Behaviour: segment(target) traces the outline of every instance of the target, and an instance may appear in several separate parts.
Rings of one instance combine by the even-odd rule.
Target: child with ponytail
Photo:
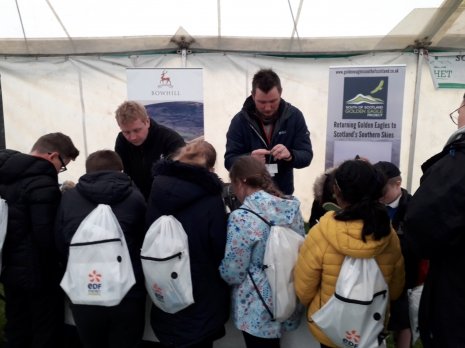
[[[311,318],[331,297],[335,291],[335,287],[344,258],[348,255],[357,258],[369,258],[374,257],[389,287],[389,294],[392,301],[401,295],[404,283],[404,263],[397,234],[391,226],[387,211],[383,204],[379,201],[382,196],[385,179],[384,175],[368,162],[361,160],[349,160],[342,163],[336,170],[334,178],[333,190],[338,204],[341,208],[338,212],[327,212],[315,226],[311,228],[300,250],[299,256],[294,271],[294,283],[297,295],[303,304],[308,308],[307,313],[308,325],[311,332],[320,343],[322,348],[329,347],[337,347],[316,325]]]
[[[304,236],[304,225],[300,210],[300,203],[296,198],[284,196],[276,187],[264,164],[249,155],[236,159],[230,171],[230,177],[234,193],[243,205],[231,213],[228,220],[226,249],[224,258],[220,266],[220,272],[223,279],[232,286],[232,317],[237,328],[243,332],[245,343],[248,348],[280,348],[280,336],[285,331],[297,328],[301,312],[298,308],[292,316],[284,322],[274,321],[266,307],[273,308],[271,290],[264,269],[263,264],[266,242],[271,228],[260,217],[273,224],[287,226],[300,235]]]

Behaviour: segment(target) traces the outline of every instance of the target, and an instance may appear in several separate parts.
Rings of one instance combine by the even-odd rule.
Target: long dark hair
[[[235,160],[230,170],[229,175],[232,182],[239,180],[251,187],[261,189],[268,193],[281,198],[285,195],[276,187],[265,165],[256,159],[250,156],[242,156]]]
[[[362,240],[366,242],[366,236],[373,234],[374,240],[379,240],[389,234],[391,230],[390,225],[390,220],[385,207],[379,200],[382,196],[384,187],[386,180],[385,176],[371,164],[362,160],[349,160],[344,162],[336,169],[335,176],[335,185],[339,188],[343,200],[349,205],[336,214],[335,219],[345,221],[363,219]]]

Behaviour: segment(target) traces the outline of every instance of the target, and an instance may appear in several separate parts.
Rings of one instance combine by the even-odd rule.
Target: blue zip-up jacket
[[[303,168],[310,165],[313,155],[309,132],[302,113],[300,110],[285,101],[281,99],[280,106],[278,111],[279,115],[274,125],[273,131],[269,144],[260,123],[256,115],[256,110],[254,102],[250,95],[246,100],[241,111],[232,119],[227,135],[227,139],[225,157],[225,166],[228,171],[237,157],[250,154],[253,150],[260,149],[267,149],[271,150],[275,145],[280,144],[285,145],[292,155],[292,161],[274,160],[271,155],[267,160],[267,163],[277,163],[278,167],[278,171],[273,178],[275,182],[282,192],[290,196],[294,191],[293,168]]]

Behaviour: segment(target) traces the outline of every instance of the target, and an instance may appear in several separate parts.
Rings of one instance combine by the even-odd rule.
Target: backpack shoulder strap
[[[272,321],[276,321],[271,310],[266,303],[256,284],[250,271],[251,270],[247,270],[249,276],[256,291],[259,298],[264,306],[266,310],[269,314],[271,318]],[[264,222],[271,228],[272,224],[260,215],[252,210],[246,208],[240,207],[242,208],[237,208],[239,209],[247,211],[251,213],[259,218]]]
[[[262,295],[259,290],[258,286],[256,284],[250,271],[249,269],[248,271],[247,271],[250,278],[259,298],[264,306],[266,310],[269,314],[271,318],[271,321],[275,321],[275,319],[273,313],[266,303]]]
[[[269,226],[273,226],[273,225],[260,215],[254,211],[247,208],[240,207],[242,208],[237,208],[239,209],[247,211],[257,216],[258,217]]]

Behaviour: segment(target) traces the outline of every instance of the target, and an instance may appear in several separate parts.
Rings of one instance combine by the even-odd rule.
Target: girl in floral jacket
[[[240,208],[248,209],[256,213],[272,224],[288,226],[298,234],[304,236],[304,225],[300,210],[300,204],[298,200],[292,197],[287,198],[275,187],[265,165],[248,155],[237,159],[231,168],[230,177],[234,192],[239,200],[243,203],[241,207],[230,214],[228,221],[227,241],[225,255],[220,267],[221,276],[228,284],[233,285],[232,296],[232,315],[236,327],[243,332],[244,337],[247,347],[280,347],[280,338],[283,332],[297,328],[299,321],[300,313],[298,309],[286,322],[273,321],[263,301],[269,309],[273,307],[271,289],[266,277],[263,267],[263,261],[266,242],[270,229],[266,223],[253,213]]]

